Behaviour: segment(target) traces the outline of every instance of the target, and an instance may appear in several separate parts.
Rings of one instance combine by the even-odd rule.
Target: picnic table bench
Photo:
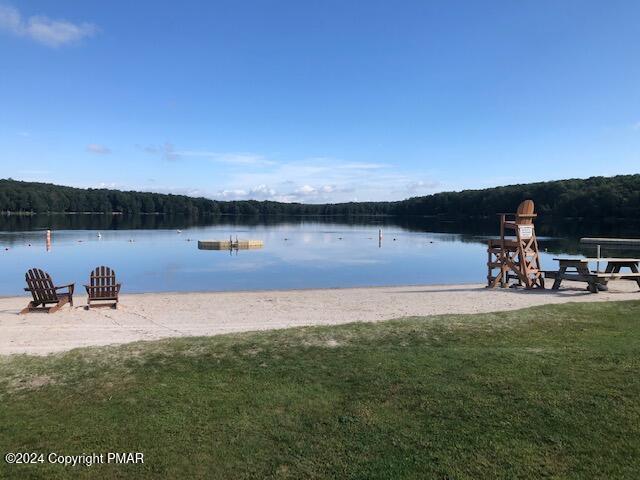
[[[558,289],[563,280],[568,280],[588,283],[588,290],[593,293],[597,293],[600,290],[606,290],[608,281],[618,279],[635,281],[640,288],[640,273],[639,269],[640,259],[628,258],[554,258],[554,260],[559,262],[559,271],[545,271],[545,278],[550,278],[555,279],[552,289]],[[607,263],[604,272],[589,270],[589,263]],[[621,272],[621,268],[629,268],[631,272]]]

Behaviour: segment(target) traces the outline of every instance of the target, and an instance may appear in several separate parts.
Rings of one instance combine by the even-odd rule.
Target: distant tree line
[[[640,218],[640,174],[609,177],[593,177],[586,179],[574,179],[515,185],[476,190],[467,190],[459,192],[445,192],[427,196],[411,198],[394,205],[394,214],[411,214],[485,216],[493,215],[499,212],[513,212],[524,198],[534,200],[538,214],[566,218],[572,217],[591,218]]]
[[[613,177],[596,177],[524,184],[457,192],[445,192],[393,202],[356,202],[329,204],[282,203],[270,201],[222,201],[178,195],[104,189],[83,189],[43,183],[26,182],[9,179],[0,180],[0,212],[25,213],[76,213],[85,212],[135,214],[155,214],[196,216],[207,215],[387,215],[422,215],[487,217],[499,212],[512,212],[523,199],[530,198],[535,201],[537,213],[557,217],[607,218],[640,218],[640,175],[623,175]]]
[[[25,213],[87,213],[157,214],[176,215],[269,215],[273,214],[300,215],[332,215],[385,214],[389,213],[388,202],[347,203],[322,205],[249,200],[243,201],[218,201],[201,197],[197,198],[179,195],[104,189],[83,189],[44,183],[26,182],[9,179],[0,179],[0,212]]]

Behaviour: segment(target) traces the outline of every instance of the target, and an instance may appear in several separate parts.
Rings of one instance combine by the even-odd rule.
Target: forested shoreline
[[[456,192],[445,192],[393,202],[355,202],[328,204],[283,203],[271,201],[224,201],[168,194],[104,189],[84,189],[51,184],[0,179],[0,213],[96,213],[132,215],[141,214],[185,215],[193,216],[212,215],[302,215],[326,216],[349,215],[398,215],[487,217],[496,213],[513,211],[519,202],[526,198],[534,199],[539,214],[558,217],[607,218],[638,218],[640,214],[640,174],[609,177],[595,177],[523,184]]]

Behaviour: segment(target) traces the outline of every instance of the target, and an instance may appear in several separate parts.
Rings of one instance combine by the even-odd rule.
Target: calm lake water
[[[497,221],[467,221],[447,222],[421,219],[361,218],[354,220],[283,218],[257,219],[215,219],[204,221],[158,217],[117,218],[110,216],[82,216],[64,217],[45,216],[40,217],[0,219],[0,295],[23,295],[24,274],[28,268],[37,267],[49,272],[58,284],[76,282],[76,288],[81,290],[92,268],[105,264],[115,269],[125,292],[252,290],[486,282],[486,240],[498,233]],[[544,268],[556,268],[552,258],[560,254],[594,254],[588,249],[582,249],[578,242],[579,236],[638,233],[637,226],[625,225],[623,232],[615,225],[569,225],[564,223],[560,226],[540,225],[538,232],[543,253],[542,262]],[[265,246],[260,250],[221,251],[198,250],[197,240],[230,238],[263,240]],[[51,246],[47,248],[45,230],[50,227],[52,231]],[[378,241],[378,229],[383,231],[383,242]]]

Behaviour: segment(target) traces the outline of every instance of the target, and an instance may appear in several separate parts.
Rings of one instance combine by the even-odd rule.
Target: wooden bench
[[[562,280],[566,280],[587,283],[587,288],[591,293],[596,293],[600,290],[606,290],[607,279],[600,278],[596,275],[591,273],[573,272],[568,273],[559,271],[544,271],[545,279],[553,279],[554,283],[551,288],[555,290],[559,289]]]
[[[544,271],[545,278],[554,279],[554,283],[551,289],[558,289],[564,279],[565,280],[584,282],[588,284],[587,288],[591,293],[596,293],[600,290],[607,290],[607,283],[611,280],[628,280],[635,281],[640,288],[640,272],[638,268],[640,259],[618,258],[585,258],[581,259],[573,258],[555,258],[559,263],[559,271]],[[606,263],[606,267],[604,272],[596,271],[589,271],[589,262],[594,263]],[[629,268],[631,272],[620,273],[622,268]],[[566,271],[571,268],[573,271]]]

